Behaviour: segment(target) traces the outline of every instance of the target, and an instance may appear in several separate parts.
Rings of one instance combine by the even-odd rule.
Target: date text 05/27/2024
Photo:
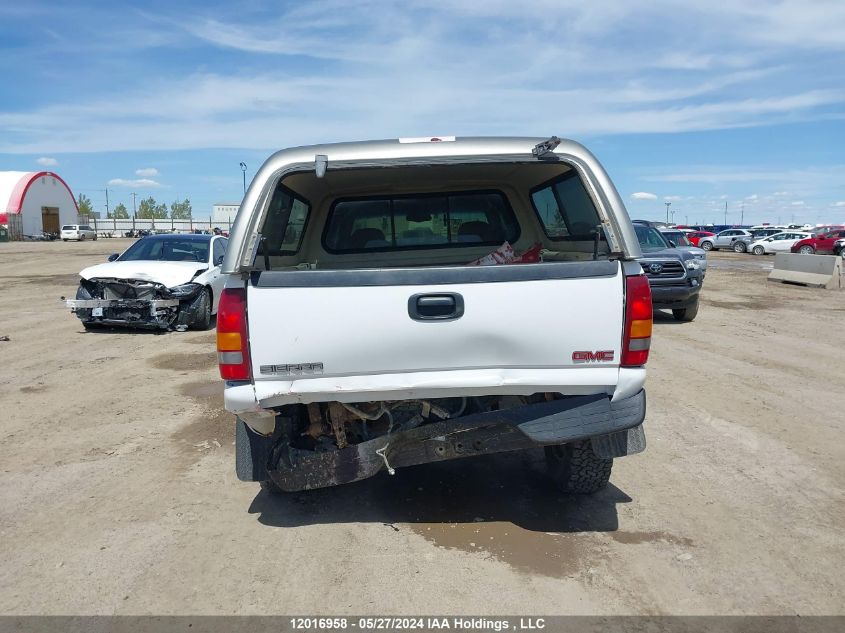
[[[546,629],[545,618],[521,617],[512,619],[479,617],[363,617],[359,618],[335,617],[295,617],[290,619],[290,625],[293,630],[331,631],[354,629],[361,631],[391,631],[414,630],[420,631],[443,630],[454,630],[467,632],[478,631],[492,631],[499,632],[509,630],[536,631]]]

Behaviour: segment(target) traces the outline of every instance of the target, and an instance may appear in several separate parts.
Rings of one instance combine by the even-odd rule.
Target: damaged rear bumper
[[[251,430],[238,418],[236,433],[236,467],[239,480],[258,481],[270,478],[284,491],[294,491],[330,487],[371,477],[383,469],[391,471],[401,467],[485,454],[526,449],[590,439],[594,452],[601,457],[612,458],[640,452],[646,447],[642,425],[645,416],[646,399],[644,389],[631,397],[613,402],[607,395],[578,396],[449,419],[384,436],[331,452],[316,452],[292,448],[285,439],[262,437]]]

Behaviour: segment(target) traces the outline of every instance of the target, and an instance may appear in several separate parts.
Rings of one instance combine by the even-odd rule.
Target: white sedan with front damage
[[[80,271],[80,284],[75,299],[67,300],[67,304],[80,319],[86,329],[102,325],[117,325],[166,330],[205,329],[210,328],[226,278],[219,272],[227,245],[226,237],[214,235],[188,234],[149,235],[138,240],[123,253],[110,255],[107,262]]]

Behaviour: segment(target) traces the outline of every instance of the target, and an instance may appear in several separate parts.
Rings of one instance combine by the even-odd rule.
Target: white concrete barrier
[[[842,268],[842,258],[837,256],[792,254],[788,253],[776,253],[774,267],[767,280],[776,281],[830,289],[843,289]]]

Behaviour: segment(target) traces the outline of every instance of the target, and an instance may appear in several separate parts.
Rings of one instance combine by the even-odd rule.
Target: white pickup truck
[[[253,180],[235,220],[222,270],[228,277],[218,310],[217,348],[227,410],[236,415],[236,472],[242,481],[259,481],[267,491],[294,491],[338,485],[417,464],[498,452],[544,447],[551,475],[564,492],[591,493],[607,485],[613,459],[644,450],[645,380],[652,325],[651,293],[637,257],[641,255],[635,232],[616,189],[594,156],[578,143],[552,138],[468,138],[438,137],[333,144],[287,149],[270,156]]]

